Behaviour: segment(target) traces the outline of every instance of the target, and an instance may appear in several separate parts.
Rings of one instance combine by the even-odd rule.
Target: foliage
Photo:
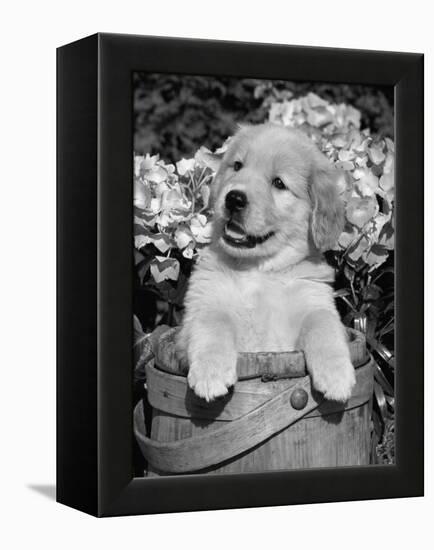
[[[161,299],[169,304],[169,323],[176,322],[177,312],[182,304],[188,278],[194,262],[204,245],[210,242],[211,230],[210,211],[208,206],[210,193],[210,184],[215,174],[218,154],[213,154],[203,146],[192,159],[180,159],[175,165],[164,163],[158,155],[134,156],[134,237],[136,273],[140,285],[144,285]]]
[[[374,424],[377,444],[381,439],[384,428],[389,425],[394,412],[394,372],[393,349],[394,313],[394,144],[390,138],[371,135],[369,129],[361,129],[361,112],[346,103],[333,104],[310,92],[305,96],[294,99],[291,94],[268,88],[268,95],[257,87],[256,94],[267,108],[269,121],[300,129],[307,134],[342,173],[341,192],[345,202],[346,225],[335,249],[327,254],[328,261],[335,267],[337,279],[336,298],[345,323],[365,332],[369,348],[377,360],[375,376]],[[210,241],[211,227],[209,203],[210,186],[225,144],[213,153],[205,147],[201,147],[192,158],[181,158],[176,164],[166,163],[156,155],[134,155],[135,257],[136,271],[139,284],[155,294],[170,306],[165,321],[176,325],[191,268],[202,249]]]
[[[262,106],[262,98],[254,96],[254,92],[258,81],[251,79],[243,79],[224,77],[219,78],[205,76],[173,75],[134,73],[134,124],[135,128],[134,149],[139,154],[164,152],[165,159],[173,163],[183,157],[191,157],[201,145],[213,150],[219,147],[228,135],[233,134],[238,122],[262,122],[266,116],[266,110]]]
[[[141,155],[164,152],[165,159],[173,163],[183,157],[190,158],[201,145],[213,150],[235,131],[236,123],[243,122],[259,123],[265,120],[271,103],[282,98],[292,99],[304,96],[310,91],[332,103],[352,105],[361,112],[361,127],[368,127],[376,134],[393,138],[393,87],[378,88],[373,86],[279,81],[203,76],[155,74],[137,72],[133,74],[134,96],[134,150]]]

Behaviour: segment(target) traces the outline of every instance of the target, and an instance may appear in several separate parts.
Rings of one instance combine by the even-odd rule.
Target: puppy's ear
[[[339,171],[324,158],[320,158],[313,166],[311,174],[311,179],[309,187],[309,193],[313,207],[311,227],[313,241],[317,249],[321,252],[331,249],[335,246],[344,226],[344,207],[342,198],[340,194],[339,183],[342,176]]]

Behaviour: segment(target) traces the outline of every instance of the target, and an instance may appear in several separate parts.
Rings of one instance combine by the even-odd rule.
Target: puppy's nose
[[[247,203],[247,197],[245,193],[241,191],[236,190],[232,190],[226,195],[225,200],[225,205],[227,209],[231,212],[240,211],[246,207]]]

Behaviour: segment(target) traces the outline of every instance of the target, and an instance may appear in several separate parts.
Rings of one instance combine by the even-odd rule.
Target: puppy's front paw
[[[236,370],[236,364],[231,361],[222,359],[221,361],[214,357],[212,360],[208,359],[201,361],[195,361],[191,363],[188,375],[188,382],[195,394],[209,402],[216,398],[227,394],[230,387],[234,385],[237,379]]]
[[[348,359],[344,358],[336,359],[317,359],[314,365],[311,365],[311,375],[314,388],[324,394],[324,397],[329,400],[343,402],[347,401],[350,397],[356,381],[354,367]]]

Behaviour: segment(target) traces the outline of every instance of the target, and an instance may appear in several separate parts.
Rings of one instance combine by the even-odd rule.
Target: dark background
[[[261,80],[224,77],[154,74],[136,72],[133,76],[134,102],[134,149],[136,154],[157,153],[166,161],[175,162],[184,157],[191,158],[202,144],[212,150],[221,146],[225,139],[233,133],[237,122],[261,123],[266,120],[268,111],[267,100],[270,96],[271,85],[279,94],[291,93],[294,99],[312,92],[333,103],[347,103],[359,109],[362,115],[362,128],[369,127],[372,133],[393,138],[393,87],[382,88],[363,85],[355,85]],[[255,91],[259,85],[263,89]]]

